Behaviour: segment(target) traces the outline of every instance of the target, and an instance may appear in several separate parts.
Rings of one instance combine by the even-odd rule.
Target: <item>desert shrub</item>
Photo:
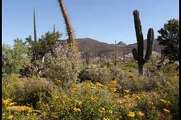
[[[162,71],[160,74],[160,80],[161,81],[157,82],[157,85],[159,86],[158,90],[160,94],[160,95],[162,98],[167,100],[170,101],[170,105],[169,109],[173,116],[172,115],[172,119],[178,119],[179,113],[179,106],[178,108],[179,104],[179,76],[177,72],[174,74],[173,72],[172,75],[164,74]],[[171,69],[170,71],[172,71]]]
[[[170,110],[170,101],[164,99],[158,94],[160,93],[156,91],[155,93],[154,91],[149,93],[144,93],[140,98],[140,99],[137,103],[135,107],[134,106],[133,110],[138,110],[143,111],[144,115],[144,119],[171,119],[172,115],[170,114],[172,114]]]
[[[6,78],[6,80],[3,79],[2,82],[2,97],[3,99],[7,99],[10,98],[14,100],[15,98],[16,100],[16,95],[19,94],[20,94],[20,92],[24,87],[24,83],[21,78],[19,78],[17,74],[12,74],[10,77]]]
[[[81,81],[90,80],[90,81],[96,83],[94,82],[99,82],[104,84],[105,83],[108,81],[113,80],[120,80],[124,78],[124,72],[118,67],[99,67],[98,66],[94,67],[85,68],[79,73],[79,77]]]
[[[18,103],[18,104],[25,105],[33,105],[34,109],[36,106],[36,104],[39,100],[39,94],[41,93],[45,93],[50,96],[50,92],[52,87],[53,87],[53,84],[45,79],[40,78],[36,77],[29,78],[25,79],[20,78],[16,76],[17,77],[11,77],[9,81],[5,87],[3,84],[3,99],[5,99],[9,98]]]
[[[125,78],[125,74],[123,70],[118,66],[113,67],[109,68],[111,72],[111,79],[114,80],[118,80],[119,81]]]
[[[112,76],[111,77],[111,72],[108,68],[104,67],[105,68],[95,67],[88,67],[90,68],[86,68],[84,69],[80,72],[79,77],[81,80],[82,81],[89,80],[93,82],[97,82],[104,83],[109,80],[111,80]]]
[[[126,71],[127,72],[133,72],[137,71],[137,64],[132,62],[133,63],[130,62],[126,63],[125,62],[125,66],[124,64],[122,69]]]
[[[52,98],[50,98],[48,103],[39,102],[39,106],[40,110],[44,111],[46,115],[44,119],[57,119],[82,120],[87,120],[108,119],[120,119],[122,118],[124,114],[124,110],[121,109],[118,102],[119,101],[118,96],[118,94],[117,94],[112,91],[108,89],[108,87],[100,83],[93,84],[92,82],[88,81],[85,82],[77,84],[73,84],[68,91],[56,90],[55,89],[52,93]]]
[[[78,74],[80,70],[80,66],[74,59],[69,57],[66,55],[59,55],[59,56],[51,58],[51,60],[45,63],[45,67],[46,69],[42,72],[44,73],[44,77],[45,77],[51,81],[56,82],[58,80],[62,81],[61,82],[60,86],[64,88],[69,86],[74,83],[78,80]]]
[[[156,87],[157,89],[157,83],[159,80],[159,78],[155,75],[151,76],[153,77],[147,76],[138,76],[137,73],[128,72],[126,73],[125,71],[124,76],[122,80],[119,80],[120,86],[120,90],[118,90],[122,93],[125,91],[123,90],[129,89],[132,93],[136,93],[144,91],[148,92],[155,89]]]

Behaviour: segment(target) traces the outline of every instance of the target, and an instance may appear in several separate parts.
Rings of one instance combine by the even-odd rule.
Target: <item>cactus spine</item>
[[[138,61],[138,66],[139,74],[142,75],[143,73],[143,67],[145,63],[149,60],[152,53],[152,49],[154,40],[154,32],[152,28],[149,28],[147,36],[147,48],[146,53],[144,58],[144,41],[142,32],[141,23],[139,16],[139,11],[135,10],[133,13],[134,19],[135,28],[137,41],[137,49],[133,48],[132,51],[132,52],[134,59]]]

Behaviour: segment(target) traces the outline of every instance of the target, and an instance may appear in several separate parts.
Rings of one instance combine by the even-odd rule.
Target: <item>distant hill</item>
[[[153,51],[160,52],[160,48],[161,46],[159,44],[158,40],[155,40],[153,44]],[[137,43],[133,43],[135,44],[130,44],[124,47],[129,48],[137,48]],[[144,47],[146,51],[147,44],[147,40],[144,40]]]
[[[115,51],[115,46],[114,44],[110,44],[103,42],[101,42],[98,40],[93,39],[89,38],[77,38],[76,41],[77,41],[80,52],[83,52],[81,53],[88,51],[95,54],[105,53],[108,54],[106,53],[111,53]],[[117,44],[116,49],[119,51],[117,52],[121,52],[126,51],[124,52],[129,53],[131,52],[133,48],[137,48],[137,43],[135,43],[127,45],[123,42],[122,41]],[[160,45],[159,45],[157,40],[155,40],[154,43],[153,50],[157,52],[160,52]],[[147,44],[145,43],[148,41],[144,40],[144,43],[145,49]]]
[[[100,42],[97,40],[96,40],[89,38],[78,38],[80,39],[76,39],[79,47],[79,50],[82,52],[89,51],[89,52],[98,54],[101,53],[107,53],[111,52],[115,50],[115,45],[110,44],[102,42]]]
[[[117,45],[122,46],[126,46],[128,44],[126,44],[122,41],[121,41],[117,43]]]

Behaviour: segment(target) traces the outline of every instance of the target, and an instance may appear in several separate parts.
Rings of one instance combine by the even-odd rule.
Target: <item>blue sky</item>
[[[155,39],[158,35],[157,31],[170,19],[174,18],[179,19],[179,0],[64,0],[65,6],[68,12],[72,24],[75,31],[76,38],[92,38],[101,41],[101,42],[112,43],[116,40],[117,42],[122,41],[128,44],[135,43],[136,39],[133,18],[133,11],[136,9],[140,11],[140,15],[144,37],[146,38],[148,28],[153,28],[155,33]],[[13,45],[13,39],[19,38],[25,40],[26,36],[33,35],[33,8],[36,12],[37,36],[40,38],[45,32],[53,30],[53,26],[55,23],[57,30],[63,33],[62,39],[66,39],[65,25],[62,16],[57,0],[2,0],[2,43]]]

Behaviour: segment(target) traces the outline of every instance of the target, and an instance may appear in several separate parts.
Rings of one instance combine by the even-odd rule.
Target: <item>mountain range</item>
[[[98,40],[93,39],[89,38],[77,38],[76,41],[77,41],[80,52],[88,52],[88,51],[92,53],[98,54],[103,53],[110,53],[115,51],[116,49],[119,52],[123,52],[123,51],[127,53],[130,53],[131,52],[133,48],[137,48],[137,43],[129,44],[128,45],[121,41],[116,44],[117,45],[113,44],[109,44],[104,42],[101,42]],[[153,46],[153,51],[160,52],[160,47],[162,46],[160,46],[158,41],[156,40],[155,39]],[[144,47],[146,51],[146,49],[147,42],[145,39],[144,41]]]

